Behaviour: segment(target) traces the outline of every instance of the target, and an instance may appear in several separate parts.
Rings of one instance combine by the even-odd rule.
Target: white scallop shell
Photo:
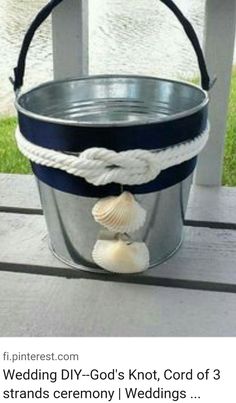
[[[92,254],[93,259],[96,264],[105,269],[111,272],[118,273],[136,273],[141,272],[147,269],[149,265],[149,252],[147,246],[142,242],[135,242],[131,243],[120,239],[115,239],[113,240],[98,240],[95,245]]]
[[[97,202],[93,208],[92,214],[96,222],[100,223],[102,225],[110,231],[122,233],[128,233],[133,232],[137,230],[144,225],[146,217],[146,212],[135,199],[131,193],[127,192],[123,192],[120,196],[113,196],[102,199]]]

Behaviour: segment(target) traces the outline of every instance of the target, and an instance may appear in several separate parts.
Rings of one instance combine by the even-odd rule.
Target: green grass
[[[23,157],[17,149],[14,138],[14,131],[16,124],[16,118],[10,117],[0,118],[0,172],[11,173],[19,173],[23,174],[32,172],[31,171],[30,165],[26,158]],[[226,143],[224,161],[223,184],[227,186],[236,186],[236,70],[234,70],[232,77],[232,83],[230,96]]]
[[[0,172],[9,173],[17,173],[26,174],[31,172],[30,164],[26,158],[18,151],[14,137],[14,132],[16,125],[16,118],[12,117],[0,118]]]
[[[225,148],[224,160],[223,181],[224,186],[236,186],[236,69],[235,69],[232,76],[231,89],[229,105],[228,117],[227,128],[227,134]]]

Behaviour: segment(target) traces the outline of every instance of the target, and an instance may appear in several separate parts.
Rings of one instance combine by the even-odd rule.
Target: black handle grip
[[[11,79],[15,91],[19,90],[23,84],[25,69],[26,59],[29,48],[32,41],[35,33],[40,26],[47,18],[51,13],[55,7],[59,5],[63,0],[51,0],[47,5],[42,8],[33,21],[30,26],[24,38],[20,52],[17,65],[14,69],[14,79]],[[204,56],[197,36],[193,27],[180,10],[175,4],[172,0],[159,0],[164,4],[173,12],[183,27],[194,49],[197,56],[199,67],[201,74],[201,84],[203,89],[207,91],[213,86],[215,80],[211,81],[209,77]]]
[[[35,34],[35,33],[40,26],[48,17],[56,6],[57,6],[64,0],[50,0],[50,2],[39,11],[41,12],[38,13],[27,31],[23,41],[18,59],[17,66],[13,69],[14,75],[14,79],[10,79],[14,87],[14,91],[19,90],[23,84],[27,54],[31,43]]]
[[[201,84],[203,89],[207,91],[211,89],[214,84],[216,79],[215,78],[211,81],[208,73],[206,63],[197,35],[192,25],[187,19],[176,5],[172,0],[159,0],[168,7],[175,15],[183,27],[183,28],[191,43],[195,51],[198,61],[198,63],[201,75]]]

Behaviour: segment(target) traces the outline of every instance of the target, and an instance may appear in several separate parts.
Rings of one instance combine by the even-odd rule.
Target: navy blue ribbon
[[[205,130],[207,125],[208,109],[207,105],[196,113],[179,119],[142,125],[138,125],[122,127],[87,127],[53,123],[35,119],[19,112],[19,123],[20,129],[26,139],[35,144],[46,148],[60,151],[77,152],[81,152],[92,147],[102,147],[117,151],[122,151],[136,149],[145,149],[149,150],[165,148],[177,144],[194,139],[198,135]]]
[[[104,147],[118,152],[127,150],[138,149],[160,149],[193,139],[206,129],[207,123],[207,106],[201,110],[192,115],[181,118],[174,121],[160,122],[146,125],[119,127],[93,127],[71,126],[38,120],[19,113],[20,130],[28,140],[37,145],[50,149],[67,152],[80,152],[92,147]],[[102,197],[119,194],[121,188],[119,184],[111,184],[103,186],[97,186],[87,183],[85,179],[71,175],[61,170],[47,167],[32,163],[33,170],[38,179],[52,187],[58,190],[81,196],[92,197]],[[156,179],[146,184],[135,186],[124,186],[124,189],[139,194],[161,191],[182,181],[192,173],[196,164],[197,158],[194,158],[181,164],[162,171]]]
[[[97,186],[87,183],[85,179],[71,175],[61,170],[47,167],[32,163],[32,169],[37,178],[48,185],[58,190],[72,194],[89,197],[95,197],[97,198],[120,194],[121,188],[120,184],[111,184],[103,186]],[[123,189],[129,191],[134,194],[141,194],[159,191],[176,184],[187,178],[193,171],[196,165],[197,158],[195,158],[176,166],[172,167],[161,172],[159,176],[154,180],[144,185],[128,186],[123,186]]]

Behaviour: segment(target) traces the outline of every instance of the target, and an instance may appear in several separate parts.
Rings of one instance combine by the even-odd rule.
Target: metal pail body
[[[196,86],[183,82],[160,79],[151,77],[129,76],[98,76],[92,77],[46,83],[18,97],[16,105],[18,110],[20,130],[29,141],[39,146],[60,151],[66,154],[77,154],[91,147],[104,147],[118,152],[132,149],[159,150],[193,139],[206,129],[207,122],[208,97],[205,91]],[[177,250],[182,241],[184,216],[187,203],[192,173],[196,164],[196,157],[190,160],[162,171],[155,180],[143,185],[133,186],[123,186],[113,183],[103,186],[94,186],[82,179],[56,169],[33,163],[32,167],[38,181],[42,204],[47,224],[52,249],[54,254],[69,265],[87,270],[102,271],[92,260],[92,251],[102,229],[94,220],[91,213],[93,207],[99,198],[111,195],[118,195],[123,189],[131,192],[147,212],[147,219],[142,229],[133,234],[132,238],[138,241],[145,241],[150,253],[150,268],[166,259]]]
[[[101,235],[101,227],[93,219],[91,212],[94,205],[99,199],[73,195],[59,191],[51,187],[40,181],[38,182],[41,200],[48,229],[50,240],[50,245],[53,252],[59,259],[73,267],[94,272],[105,272],[95,265],[92,258],[92,251],[97,240]],[[183,237],[184,216],[186,209],[191,181],[191,176],[182,182],[159,192],[155,192],[147,194],[135,195],[136,200],[144,207],[147,212],[147,218],[144,227],[132,234],[132,238],[138,241],[145,242],[148,248],[150,255],[150,268],[154,267],[169,258],[180,247]]]

